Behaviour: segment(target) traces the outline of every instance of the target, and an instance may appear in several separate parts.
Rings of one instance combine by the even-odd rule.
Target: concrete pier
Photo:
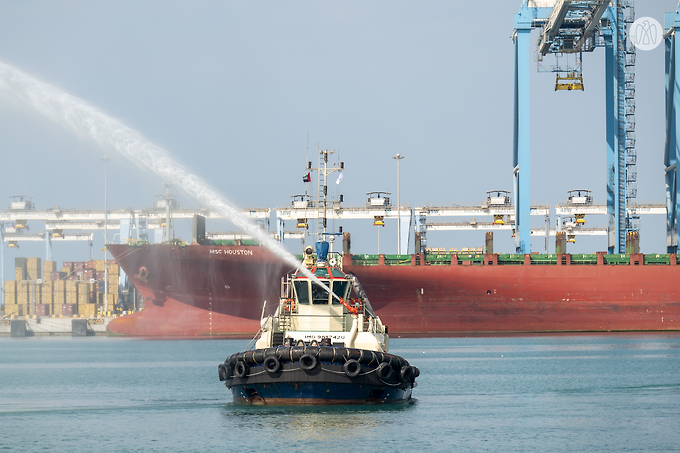
[[[0,320],[0,336],[22,337],[39,336],[83,336],[106,335],[107,331],[107,326],[112,318],[63,318],[36,317],[25,319],[20,318],[12,319],[4,319]]]

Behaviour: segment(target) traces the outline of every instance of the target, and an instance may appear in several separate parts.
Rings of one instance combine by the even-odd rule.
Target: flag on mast
[[[307,183],[311,181],[311,174],[309,171],[307,174],[303,175],[303,182]]]
[[[338,185],[342,182],[343,178],[343,173],[340,173],[336,181],[337,186]]]

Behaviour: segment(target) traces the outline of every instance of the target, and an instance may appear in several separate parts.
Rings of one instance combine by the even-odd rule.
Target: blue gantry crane
[[[513,162],[516,232],[517,253],[530,253],[530,121],[529,94],[530,34],[533,29],[540,30],[535,51],[539,71],[558,73],[555,90],[584,90],[581,57],[583,52],[592,52],[597,47],[605,47],[606,81],[606,150],[607,160],[606,177],[607,185],[608,253],[625,252],[626,232],[639,229],[639,216],[627,212],[626,206],[636,197],[635,104],[635,48],[626,38],[626,31],[634,21],[634,6],[632,1],[618,0],[558,0],[554,1],[524,0],[518,14],[514,14],[514,30],[512,37],[515,48]],[[555,65],[548,65],[543,59],[549,55],[554,57]]]
[[[677,139],[677,131],[680,126],[680,75],[676,69],[676,63],[680,57],[680,49],[677,45],[676,40],[677,31],[680,27],[680,2],[675,12],[666,13],[665,20],[665,69],[666,91],[666,136],[664,158],[666,190],[667,236],[667,253],[678,253],[678,215],[680,215],[680,188],[678,181],[677,165],[680,158],[680,145]]]

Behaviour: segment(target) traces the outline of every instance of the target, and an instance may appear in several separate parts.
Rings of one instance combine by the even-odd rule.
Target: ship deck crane
[[[635,48],[626,42],[626,27],[633,22],[634,10],[631,0],[558,0],[551,6],[541,6],[537,1],[523,0],[519,13],[514,15],[514,30],[512,36],[515,49],[513,163],[515,217],[517,226],[516,247],[519,253],[530,253],[530,121],[529,94],[530,34],[533,29],[540,29],[536,52],[539,70],[557,73],[556,89],[583,89],[581,52],[591,52],[597,47],[605,47],[606,74],[606,157],[608,252],[625,251],[626,232],[639,228],[639,218],[627,211],[627,204],[636,197],[636,176],[634,80]],[[549,54],[555,56],[557,64],[551,67],[543,63],[543,58]],[[560,58],[567,58],[567,64],[561,64]],[[562,78],[559,73],[568,73]],[[573,63],[568,62],[571,55]]]

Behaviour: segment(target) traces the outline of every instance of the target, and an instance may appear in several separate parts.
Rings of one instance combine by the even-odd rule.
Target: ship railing
[[[371,316],[368,314],[364,317],[363,330],[364,332],[373,333],[377,333],[384,334],[385,329],[379,318]]]
[[[377,255],[360,254],[356,255],[351,255],[353,265],[367,266],[378,265],[380,262],[381,256],[384,256],[385,265],[411,265],[411,259],[412,255],[391,255],[387,254],[383,255]]]
[[[423,264],[430,266],[449,266],[453,264],[462,265],[488,265],[492,264],[505,266],[510,265],[551,265],[566,264],[568,259],[570,265],[597,265],[598,259],[598,254],[531,254],[527,255],[519,254],[491,254],[497,256],[493,262],[486,262],[489,255],[479,252],[439,252],[433,253],[427,253],[423,255],[412,255],[416,258],[412,262],[411,255],[384,255],[384,266],[403,265],[421,265],[420,257],[424,255]],[[381,265],[382,255],[352,255],[352,265],[357,266],[376,266]],[[631,254],[609,254],[603,253],[602,265],[631,265]],[[643,261],[639,264],[650,265],[671,265],[671,254],[643,254]],[[678,259],[680,255],[676,255],[676,264],[680,263]],[[451,260],[456,259],[456,264]]]

